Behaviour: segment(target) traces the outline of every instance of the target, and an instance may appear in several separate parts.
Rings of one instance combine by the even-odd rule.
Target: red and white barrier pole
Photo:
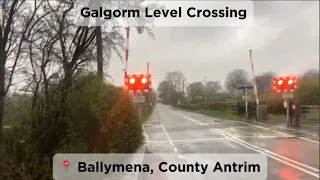
[[[127,74],[128,67],[128,63],[129,47],[129,37],[130,27],[126,27],[126,35],[125,50],[125,71],[124,73],[126,77]]]
[[[252,70],[253,82],[254,88],[256,99],[256,104],[259,105],[259,101],[257,89],[256,79],[254,71],[254,68],[252,56],[252,49],[249,50],[251,65]]]
[[[258,107],[259,105],[259,101],[257,89],[256,79],[254,69],[252,54],[252,49],[249,50],[251,65],[252,70],[253,82],[254,88],[256,100],[256,106],[257,104],[256,109],[256,117],[257,115],[256,119],[259,120],[259,111]]]

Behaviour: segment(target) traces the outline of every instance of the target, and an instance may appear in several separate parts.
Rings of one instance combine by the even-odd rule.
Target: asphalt
[[[227,120],[223,120],[195,113],[174,109],[169,106],[159,104],[155,108],[153,113],[149,121],[144,126],[147,148],[146,153],[150,154],[165,153],[172,153],[183,157],[183,154],[235,154],[258,153],[267,155],[268,166],[267,177],[268,180],[314,180],[319,179],[319,138],[317,135],[305,132],[300,132],[292,130],[273,127],[266,124],[250,123]],[[169,179],[163,174],[154,174],[151,179]]]

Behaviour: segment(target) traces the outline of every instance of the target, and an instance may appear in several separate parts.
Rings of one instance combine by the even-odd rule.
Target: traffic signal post
[[[288,127],[292,126],[292,119],[290,115],[290,100],[293,100],[294,98],[294,91],[296,90],[297,86],[297,81],[296,77],[292,77],[289,76],[285,77],[279,77],[273,78],[273,88],[274,92],[278,93],[282,93],[282,97],[284,100],[284,107],[286,108],[287,112],[287,125]],[[295,113],[296,125],[297,127],[298,125],[299,119],[298,114],[300,113]],[[292,109],[295,109],[295,105],[291,103]]]
[[[145,95],[142,93],[146,93],[148,94],[152,92],[151,83],[151,74],[147,73],[149,74],[139,74],[125,75],[125,86],[124,88],[125,92],[129,93],[134,103],[137,104],[139,113],[139,117],[141,120],[141,109],[142,111],[141,104],[142,104],[146,102],[146,99]],[[150,98],[148,97],[146,98],[148,99]]]

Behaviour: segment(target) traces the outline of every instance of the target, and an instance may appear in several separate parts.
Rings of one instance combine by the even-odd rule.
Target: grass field
[[[268,120],[282,120],[287,118],[286,115],[280,115],[268,114]]]

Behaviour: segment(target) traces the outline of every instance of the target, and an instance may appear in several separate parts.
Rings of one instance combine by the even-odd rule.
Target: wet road
[[[150,119],[143,128],[146,134],[147,148],[147,153],[175,153],[179,155],[194,153],[219,154],[224,153],[261,153],[267,155],[268,159],[268,180],[314,180],[319,179],[319,143],[314,135],[283,129],[269,128],[269,126],[261,124],[250,124],[242,122],[215,119],[204,115],[173,109],[172,107],[159,104],[155,109]]]

